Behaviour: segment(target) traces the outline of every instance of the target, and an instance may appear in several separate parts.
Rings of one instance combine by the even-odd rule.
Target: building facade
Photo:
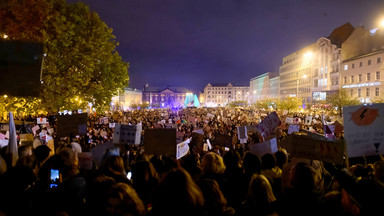
[[[359,99],[363,103],[370,103],[382,99],[384,95],[383,79],[384,67],[383,60],[384,62],[384,36],[383,32],[379,30],[373,33],[367,30],[362,27],[358,27],[353,33],[345,42],[342,47],[341,55],[343,59],[341,66],[341,87],[348,90],[351,97]]]
[[[147,104],[151,107],[162,108],[176,108],[183,107],[187,95],[193,94],[194,93],[190,90],[186,88],[182,87],[171,87],[169,86],[165,88],[154,87],[150,87],[147,83],[143,90],[142,101]]]
[[[247,86],[234,86],[230,83],[226,84],[212,84],[208,83],[204,89],[203,97],[205,103],[203,104],[207,107],[215,107],[219,106],[220,107],[225,106],[228,104],[232,102],[238,101],[242,101],[248,103],[249,103],[249,87]]]
[[[126,110],[130,108],[133,104],[140,105],[142,102],[142,91],[135,88],[131,88],[125,87],[124,90],[119,93],[119,95],[112,98],[112,105],[117,108],[124,110]]]
[[[280,75],[280,84],[279,95],[280,99],[292,96],[302,98],[303,107],[307,107],[312,104],[320,103],[326,100],[327,94],[333,93],[339,89],[340,85],[341,51],[341,47],[354,31],[354,27],[348,23],[347,23],[337,28],[327,37],[321,37],[316,42],[305,47],[283,58],[283,62],[279,69]]]
[[[278,73],[277,73],[268,72],[253,78],[250,81],[250,102],[251,104],[255,103],[260,100],[268,99],[269,98],[273,99],[273,98],[277,99],[279,94],[278,90],[279,88],[279,78]]]

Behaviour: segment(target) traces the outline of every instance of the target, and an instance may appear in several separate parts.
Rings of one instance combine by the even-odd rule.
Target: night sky
[[[328,36],[336,28],[348,22],[355,27],[364,25],[367,30],[378,26],[379,19],[384,16],[384,0],[82,0],[85,4],[89,5],[91,10],[97,12],[103,21],[112,29],[116,39],[121,44],[116,48],[123,60],[130,63],[129,75],[130,79],[129,87],[141,89],[147,81],[152,86],[166,87],[167,85],[186,87],[199,93],[209,83],[226,83],[230,82],[235,85],[248,86],[251,78],[267,72],[277,72],[284,56],[288,55],[314,42],[322,36]],[[67,0],[70,4],[77,0]]]

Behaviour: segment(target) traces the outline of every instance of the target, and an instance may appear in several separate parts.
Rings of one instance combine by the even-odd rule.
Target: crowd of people
[[[382,203],[384,203],[384,159],[379,156],[364,163],[346,163],[342,165],[310,159],[293,157],[283,146],[279,145],[277,151],[258,156],[250,151],[248,144],[261,142],[267,139],[259,133],[249,131],[246,142],[241,142],[238,138],[237,126],[257,125],[270,113],[249,109],[219,108],[187,108],[174,110],[167,109],[130,111],[88,116],[87,135],[59,138],[52,134],[55,144],[53,149],[41,141],[37,130],[33,144],[18,144],[18,159],[15,165],[10,162],[6,145],[1,149],[0,160],[0,216],[25,215],[104,215],[147,216],[168,215],[225,216],[272,215],[280,216],[289,215],[383,215]],[[205,140],[212,140],[212,148],[199,151],[190,151],[184,157],[177,159],[173,155],[147,154],[143,143],[144,131],[152,128],[174,128],[183,135],[182,140],[190,138],[195,130],[202,129]],[[90,169],[79,165],[78,153],[88,152],[96,147],[113,140],[114,130],[108,123],[142,124],[141,144],[118,144],[118,154],[106,150],[100,164],[93,162]],[[321,124],[323,118],[330,121],[333,116],[322,116],[317,113],[303,114],[280,114],[281,123],[270,136],[280,141],[288,136],[288,124],[285,117],[299,118],[301,129],[323,134],[323,127],[317,123],[305,124],[305,116],[311,115]],[[224,134],[232,137],[232,145],[224,147],[214,139],[217,134]],[[55,129],[55,118],[48,118],[50,127]],[[100,119],[108,116],[108,121],[100,124]],[[334,139],[342,139],[344,134],[338,134]]]

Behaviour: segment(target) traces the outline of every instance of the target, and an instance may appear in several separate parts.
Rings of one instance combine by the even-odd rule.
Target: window
[[[362,74],[359,74],[358,82],[362,82]]]
[[[380,80],[380,71],[377,71],[376,74],[376,80]]]
[[[366,91],[366,96],[369,97],[370,95],[370,88],[367,88]]]
[[[338,79],[337,77],[336,79],[336,85],[338,85],[339,84]]]
[[[375,90],[375,96],[379,96],[379,87],[376,87]]]
[[[361,89],[358,89],[358,97],[361,97]]]
[[[352,74],[351,79],[351,83],[355,82],[354,81],[354,76]]]
[[[355,68],[355,64],[352,64],[352,69]]]
[[[348,65],[344,65],[344,70],[348,70]]]
[[[367,81],[370,81],[370,73],[367,73]]]
[[[344,84],[347,84],[347,77],[344,77]]]
[[[368,60],[368,65],[371,65],[371,60]]]
[[[377,63],[381,63],[381,57],[378,57],[377,59]]]
[[[363,62],[360,62],[359,65],[359,67],[362,67],[363,66]]]

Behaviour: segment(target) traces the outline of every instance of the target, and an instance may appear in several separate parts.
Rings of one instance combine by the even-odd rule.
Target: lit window
[[[344,70],[348,70],[348,65],[344,65]]]

